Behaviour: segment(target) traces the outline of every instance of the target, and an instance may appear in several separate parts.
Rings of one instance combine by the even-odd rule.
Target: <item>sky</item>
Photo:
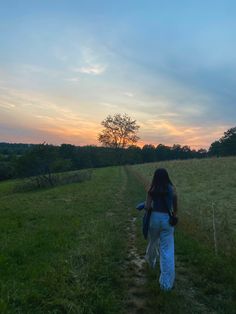
[[[222,136],[227,129],[236,125],[236,5],[236,1],[200,1],[118,0],[64,0],[14,0],[0,0],[0,142],[40,143],[45,142],[53,144],[69,143],[77,145],[98,144],[97,137],[102,128],[101,123],[107,116],[119,113],[125,113],[135,119],[140,127],[138,145],[151,144],[156,145],[160,143],[168,145],[178,144],[187,145],[195,149],[208,148],[211,143]]]

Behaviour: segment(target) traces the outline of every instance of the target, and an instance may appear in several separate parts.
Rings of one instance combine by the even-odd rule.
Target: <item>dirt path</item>
[[[127,207],[129,215],[129,220],[127,228],[128,240],[128,257],[124,269],[129,278],[128,281],[128,291],[126,313],[131,314],[171,313],[202,314],[208,313],[212,314],[217,313],[226,313],[220,309],[214,310],[216,303],[216,299],[218,299],[217,303],[224,298],[223,293],[218,293],[215,295],[206,295],[204,288],[204,280],[200,273],[194,273],[189,262],[185,260],[184,256],[176,254],[175,258],[176,262],[176,278],[174,290],[170,293],[164,293],[159,290],[157,277],[158,275],[158,265],[152,276],[150,276],[143,253],[145,249],[144,245],[141,245],[144,248],[140,249],[140,239],[141,235],[137,234],[136,230],[140,227],[139,219],[142,217],[130,207]],[[203,283],[200,287],[197,283],[197,281]],[[141,250],[143,254],[139,254]],[[207,285],[212,284],[208,282]]]
[[[147,301],[148,296],[147,291],[147,282],[148,280],[146,272],[146,262],[143,254],[139,254],[136,244],[136,223],[137,217],[131,217],[127,229],[129,237],[128,242],[128,248],[129,252],[127,261],[125,266],[126,270],[129,275],[127,306],[127,314],[148,314],[149,312]],[[199,294],[202,294],[196,286],[195,286],[190,277],[191,272],[183,261],[176,254],[176,270],[175,293],[181,297],[184,300],[185,306],[183,306],[183,313],[207,313],[211,314],[218,313],[199,300]],[[163,308],[154,313],[169,313],[169,310],[165,311]],[[159,281],[155,280],[157,287]],[[184,308],[187,304],[188,309]],[[153,294],[152,298],[156,298]],[[158,273],[157,269],[156,273]]]
[[[136,221],[137,217],[132,216],[133,207],[132,209],[127,203],[127,199],[129,191],[129,186],[128,177],[126,169],[123,166],[122,169],[123,182],[119,192],[116,197],[117,200],[121,207],[125,209],[127,213],[127,225],[126,229],[127,235],[127,246],[128,252],[126,260],[123,266],[124,275],[124,279],[127,284],[126,307],[126,314],[138,314],[145,313],[145,305],[146,299],[144,286],[146,282],[146,276],[144,267],[145,261],[143,257],[138,252],[136,245]],[[112,215],[112,211],[107,214]]]
[[[146,300],[145,285],[147,279],[144,266],[145,262],[144,257],[138,253],[138,251],[136,247],[135,224],[137,217],[131,217],[130,221],[129,219],[130,224],[127,229],[129,238],[128,241],[128,251],[129,249],[128,259],[126,265],[127,270],[130,274],[128,286],[128,296],[127,309],[127,313],[145,313],[146,304]]]

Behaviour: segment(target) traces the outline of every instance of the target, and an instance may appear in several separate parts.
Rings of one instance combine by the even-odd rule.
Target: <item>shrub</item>
[[[23,180],[15,185],[14,190],[16,192],[23,192],[36,190],[42,188],[46,188],[54,186],[75,183],[83,182],[87,180],[90,180],[92,176],[92,170],[90,169],[86,169],[88,170],[83,170],[64,173],[54,174],[52,174],[50,179],[49,181],[48,176],[43,175],[27,178]]]

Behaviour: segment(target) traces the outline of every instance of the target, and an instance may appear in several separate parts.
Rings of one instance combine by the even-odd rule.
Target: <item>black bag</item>
[[[170,210],[168,206],[167,202],[164,196],[163,195],[163,199],[165,204],[168,211],[169,217],[169,224],[172,226],[176,226],[178,222],[178,217],[177,217],[174,215],[173,214]]]
[[[170,215],[169,220],[169,224],[172,226],[176,226],[178,222],[178,217],[177,217],[173,215],[168,214]]]

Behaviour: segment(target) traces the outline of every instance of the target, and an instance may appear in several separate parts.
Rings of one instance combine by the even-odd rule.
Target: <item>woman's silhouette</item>
[[[175,189],[170,179],[167,171],[161,167],[155,171],[152,182],[147,194],[146,205],[145,204],[146,210],[151,210],[151,214],[149,226],[149,241],[145,257],[151,267],[154,268],[156,264],[158,256],[160,256],[160,275],[159,282],[161,290],[169,290],[173,288],[175,277],[174,245],[174,227],[170,225],[169,220],[170,211],[176,216],[177,210],[177,197]]]

